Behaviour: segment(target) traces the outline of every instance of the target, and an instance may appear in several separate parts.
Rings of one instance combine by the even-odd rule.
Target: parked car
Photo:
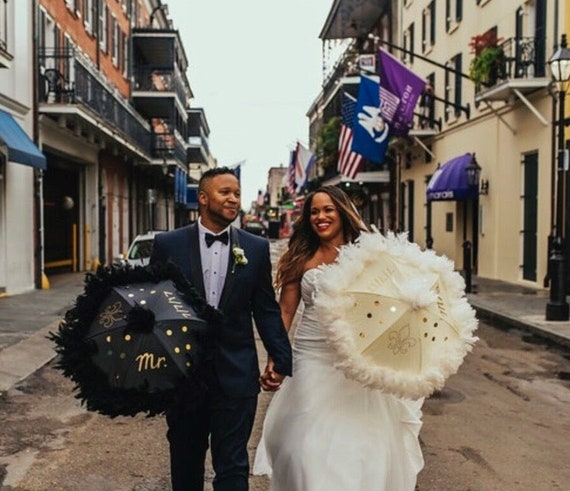
[[[251,221],[247,221],[244,227],[244,230],[259,236],[266,237],[267,235],[267,230],[265,226],[261,222],[253,220],[249,220]]]
[[[137,235],[129,247],[126,257],[122,254],[115,261],[120,264],[128,264],[132,266],[143,266],[148,264],[153,246],[154,242],[154,237],[162,231],[150,231],[146,233]]]

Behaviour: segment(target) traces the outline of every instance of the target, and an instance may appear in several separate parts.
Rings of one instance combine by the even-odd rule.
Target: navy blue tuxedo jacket
[[[252,319],[253,320],[265,349],[274,361],[276,371],[284,375],[292,375],[292,358],[290,342],[282,321],[272,282],[269,244],[267,240],[231,226],[230,233],[230,247],[237,246],[242,248],[248,261],[247,265],[234,265],[234,259],[230,248],[228,269],[218,308],[223,312],[224,318],[217,341],[214,362],[214,369],[223,392],[230,397],[252,396],[259,392],[259,367]],[[194,224],[156,235],[150,263],[171,261],[178,265],[191,284],[205,297],[203,275],[201,265],[198,226]]]

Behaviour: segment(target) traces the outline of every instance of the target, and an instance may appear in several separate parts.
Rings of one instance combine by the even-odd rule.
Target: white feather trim
[[[337,367],[343,371],[346,377],[357,381],[365,386],[391,393],[399,397],[415,399],[426,397],[443,387],[447,378],[456,372],[477,339],[473,334],[478,324],[474,310],[469,304],[464,293],[465,284],[461,275],[454,270],[453,262],[444,256],[438,256],[433,250],[421,250],[418,245],[408,241],[406,235],[389,233],[385,236],[376,230],[371,233],[362,234],[357,242],[341,248],[337,260],[333,265],[322,266],[314,300],[321,321],[325,328],[328,340],[338,356]],[[347,315],[354,304],[354,299],[349,292],[355,281],[375,268],[387,268],[386,264],[379,261],[390,261],[391,268],[404,270],[398,281],[393,281],[394,298],[411,306],[413,311],[434,304],[437,296],[426,283],[426,278],[435,278],[446,301],[448,318],[458,335],[438,346],[437,352],[431,353],[429,364],[419,373],[380,365],[357,349],[354,331],[358,326],[351,325]]]

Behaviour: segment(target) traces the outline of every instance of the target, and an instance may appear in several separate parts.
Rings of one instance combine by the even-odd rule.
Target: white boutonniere
[[[235,271],[235,269],[236,265],[240,265],[243,266],[247,265],[248,261],[248,260],[243,249],[239,247],[235,246],[232,249],[233,259],[234,257],[234,263],[232,269],[232,275]]]

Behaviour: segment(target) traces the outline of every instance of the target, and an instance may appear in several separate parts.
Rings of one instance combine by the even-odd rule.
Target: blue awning
[[[473,154],[468,153],[450,160],[437,169],[432,176],[427,187],[427,201],[459,201],[475,199],[478,195],[478,187],[469,185],[466,167],[473,161]]]
[[[12,116],[12,115],[0,109],[0,144],[6,145],[8,149],[8,160],[11,161],[45,170],[47,166],[45,157]]]
[[[187,195],[186,208],[192,210],[197,210],[198,208],[198,186],[197,184],[187,185]]]

